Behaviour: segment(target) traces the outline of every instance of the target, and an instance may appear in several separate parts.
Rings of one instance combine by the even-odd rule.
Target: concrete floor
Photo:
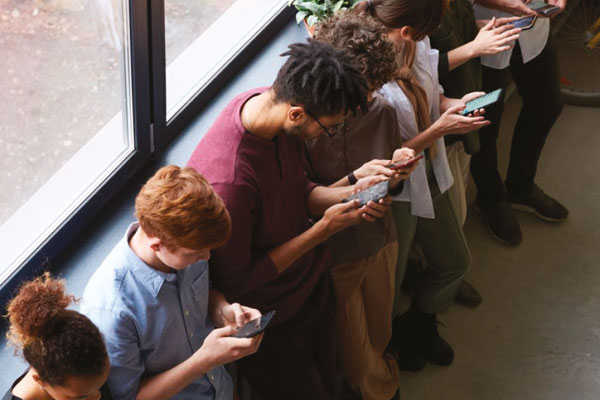
[[[518,399],[539,400],[570,399],[585,400],[600,399],[600,267],[600,180],[598,154],[600,147],[600,109],[566,106],[549,137],[539,165],[537,182],[545,191],[561,201],[571,211],[568,220],[559,224],[549,224],[527,214],[517,213],[525,239],[518,248],[508,248],[490,237],[476,214],[470,209],[465,229],[474,260],[474,267],[468,278],[481,292],[484,300],[479,308],[473,310],[457,305],[439,319],[447,326],[440,326],[440,333],[455,347],[456,359],[451,368],[429,365],[421,373],[402,373],[401,388],[403,400],[490,399]],[[520,105],[520,98],[515,93],[507,104],[501,130],[501,173],[505,174],[512,131]]]

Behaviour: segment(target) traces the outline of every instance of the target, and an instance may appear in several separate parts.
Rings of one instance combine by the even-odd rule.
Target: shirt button
[[[210,378],[213,382],[214,380],[214,376],[212,375],[210,375]]]
[[[191,339],[194,335],[193,331],[192,333],[191,331],[189,335],[190,337]]]
[[[189,310],[185,310],[185,316],[188,316],[189,314]]]

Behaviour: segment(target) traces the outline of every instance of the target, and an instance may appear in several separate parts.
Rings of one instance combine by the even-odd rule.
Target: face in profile
[[[182,270],[193,264],[203,260],[209,260],[210,256],[210,249],[202,249],[198,250],[183,248],[171,248],[161,243],[159,247],[156,251],[156,256],[167,266],[175,270]]]
[[[285,132],[290,135],[298,138],[302,140],[307,140],[314,139],[324,134],[330,136],[334,136],[341,127],[344,122],[346,114],[342,113],[330,116],[317,116],[312,113],[305,110],[301,107],[292,107],[288,114],[288,122],[284,128]]]

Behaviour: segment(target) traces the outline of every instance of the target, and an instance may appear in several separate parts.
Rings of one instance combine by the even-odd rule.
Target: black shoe
[[[569,212],[563,205],[545,193],[535,184],[533,184],[532,188],[526,192],[518,194],[514,194],[508,193],[508,199],[511,205],[512,209],[532,213],[541,219],[546,221],[557,222],[565,220],[568,216]]]
[[[455,302],[462,305],[469,307],[476,307],[480,305],[482,301],[482,297],[478,291],[469,283],[463,280],[460,285],[458,292],[455,298]]]
[[[418,324],[419,334],[417,342],[426,360],[437,365],[447,366],[453,363],[454,357],[454,352],[452,348],[439,334],[437,327],[439,322],[438,321],[435,314],[430,314],[417,311],[418,317]]]
[[[392,322],[392,338],[390,346],[395,352],[398,368],[403,371],[416,372],[423,370],[426,364],[424,355],[417,343],[418,327],[418,322],[415,316],[416,312],[411,309],[402,315],[395,318]]]
[[[522,241],[522,235],[520,227],[507,201],[503,199],[499,202],[483,204],[476,202],[476,211],[481,217],[490,235],[502,243],[509,246],[518,246]]]

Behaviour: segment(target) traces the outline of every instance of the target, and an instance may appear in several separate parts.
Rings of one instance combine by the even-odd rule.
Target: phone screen
[[[537,17],[535,16],[529,16],[513,21],[507,24],[514,26],[516,28],[526,29],[532,27],[534,22],[535,21]]]
[[[466,104],[466,108],[461,112],[462,115],[466,115],[471,113],[479,109],[484,108],[484,109],[492,105],[497,102],[500,98],[502,93],[502,89],[498,89],[488,93],[475,99],[470,101]]]
[[[349,202],[353,200],[359,200],[359,206],[362,206],[366,204],[370,201],[377,201],[383,198],[388,195],[389,189],[389,181],[386,180],[378,183],[360,192],[354,194],[342,200],[342,202]]]
[[[253,337],[263,332],[266,328],[275,314],[275,310],[273,310],[251,321],[242,326],[233,336],[239,338],[248,338]]]

